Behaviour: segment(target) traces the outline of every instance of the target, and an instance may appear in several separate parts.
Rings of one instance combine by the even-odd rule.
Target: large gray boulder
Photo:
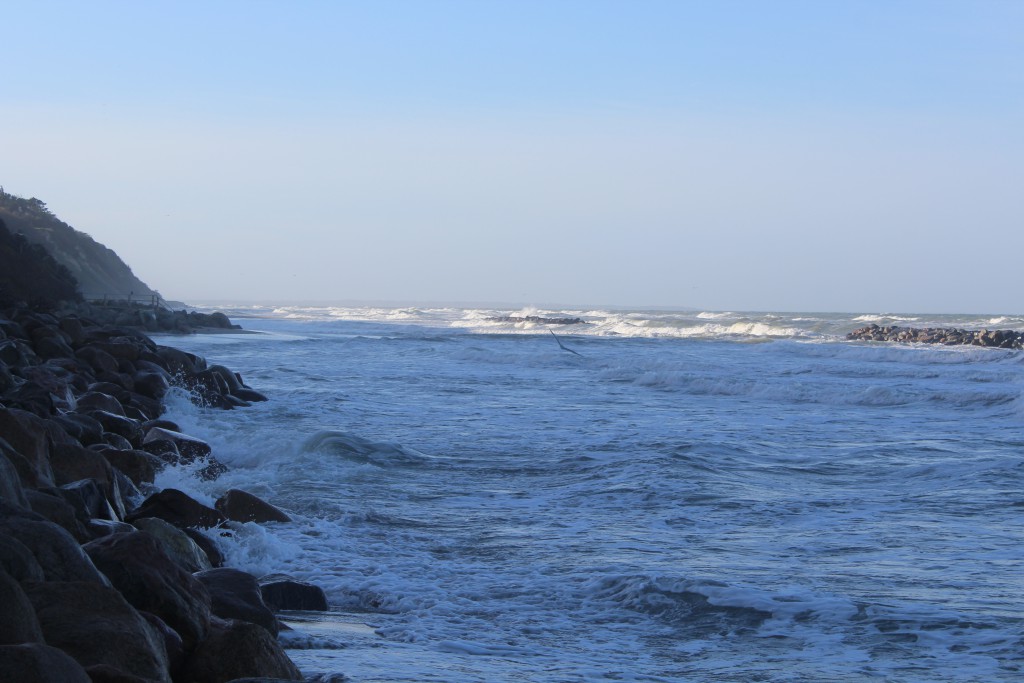
[[[199,572],[214,568],[206,553],[182,530],[159,518],[140,518],[133,521],[133,525],[141,531],[145,531],[158,540],[169,557],[184,570],[190,573]]]

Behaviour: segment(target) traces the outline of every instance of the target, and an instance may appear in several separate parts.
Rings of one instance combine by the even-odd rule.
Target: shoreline
[[[266,398],[229,369],[173,347],[161,345],[137,328],[88,318],[79,306],[50,314],[16,307],[0,311],[0,591],[11,606],[0,618],[0,669],[15,680],[58,681],[118,680],[223,681],[252,676],[301,681],[301,675],[276,638],[282,627],[275,614],[279,610],[326,610],[326,600],[321,589],[286,577],[256,577],[226,566],[213,537],[240,522],[288,523],[287,513],[243,491],[228,490],[211,509],[174,489],[156,489],[155,473],[173,464],[200,463],[199,476],[213,480],[226,470],[208,444],[163,418],[162,398],[172,386],[186,389],[194,403],[225,409],[243,408]],[[259,334],[233,326],[223,314],[181,314],[193,322],[211,318],[215,325],[154,331],[154,335],[213,334]],[[164,319],[181,322],[178,313]]]

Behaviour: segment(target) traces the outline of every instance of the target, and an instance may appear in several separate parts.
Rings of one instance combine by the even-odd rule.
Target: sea
[[[964,346],[909,345],[845,340],[846,333],[868,323],[1024,330],[1024,316],[847,314],[429,306],[240,305],[223,302],[202,310],[223,310],[247,332],[155,338],[233,369],[270,401],[227,412],[195,406],[180,387],[167,396],[167,417],[208,442],[230,470],[215,481],[200,481],[187,467],[164,470],[156,484],[183,489],[208,505],[229,488],[245,489],[288,511],[292,523],[233,524],[216,537],[231,565],[258,575],[282,572],[325,589],[330,611],[284,613],[283,643],[306,677],[352,682],[811,681],[1024,681],[1024,352]],[[537,318],[580,318],[582,322],[552,325]]]

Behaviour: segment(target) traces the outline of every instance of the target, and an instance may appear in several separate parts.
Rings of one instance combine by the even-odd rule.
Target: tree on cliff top
[[[36,308],[49,309],[64,301],[78,301],[82,299],[76,280],[68,269],[59,263],[40,245],[30,243],[22,234],[12,234],[0,219],[0,305],[10,305],[24,303]]]

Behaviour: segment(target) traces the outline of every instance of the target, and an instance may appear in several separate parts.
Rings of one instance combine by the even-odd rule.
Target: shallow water
[[[325,587],[333,612],[297,624],[285,642],[305,674],[342,672],[355,681],[630,681],[1016,680],[1024,675],[1024,601],[1021,578],[1024,498],[1024,354],[968,347],[913,347],[841,341],[842,333],[883,316],[593,311],[516,311],[516,315],[578,315],[593,323],[554,329],[573,354],[561,350],[544,325],[487,321],[510,311],[287,307],[227,309],[237,323],[265,333],[160,339],[237,370],[272,401],[229,412],[199,410],[177,395],[170,400],[170,417],[209,442],[232,470],[217,482],[201,483],[176,470],[159,478],[209,501],[228,487],[245,488],[294,513],[294,524],[239,527],[223,546],[234,564],[257,574],[282,570]],[[908,316],[898,324],[1020,328],[1024,319],[1002,316]]]

